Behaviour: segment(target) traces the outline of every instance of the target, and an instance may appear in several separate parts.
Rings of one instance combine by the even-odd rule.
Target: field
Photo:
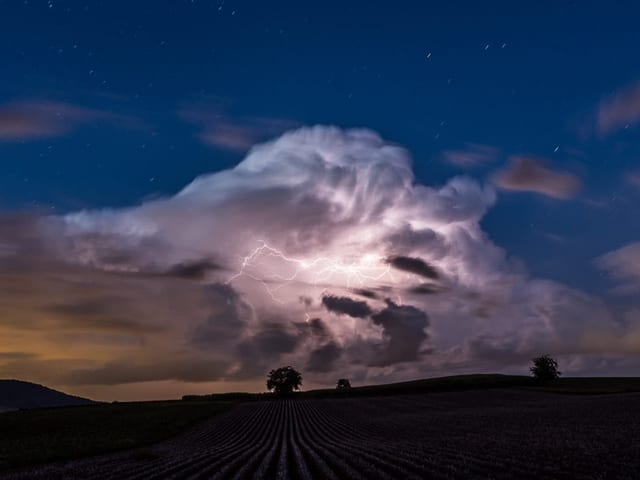
[[[306,398],[302,396],[281,400],[264,400],[239,403],[226,413],[210,419],[182,435],[155,445],[96,457],[35,467],[6,474],[6,479],[44,479],[83,478],[104,479],[309,478],[328,479],[426,478],[445,479],[486,478],[559,479],[640,478],[640,394],[566,395],[519,387],[464,391],[337,398]]]
[[[0,414],[0,471],[13,467],[69,458],[74,458],[143,445],[169,438],[216,414],[227,411],[234,403],[227,401],[186,403],[179,401],[143,402],[120,403],[14,411]]]

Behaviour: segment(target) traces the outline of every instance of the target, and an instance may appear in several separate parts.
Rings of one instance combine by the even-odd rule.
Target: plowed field
[[[262,401],[244,403],[181,436],[154,446],[96,457],[41,466],[5,474],[7,479],[55,479],[80,478],[105,480],[290,478],[311,479],[419,479],[516,478],[521,479],[640,478],[640,394],[588,396],[564,395],[516,390],[497,390],[416,395],[315,400],[297,399]]]

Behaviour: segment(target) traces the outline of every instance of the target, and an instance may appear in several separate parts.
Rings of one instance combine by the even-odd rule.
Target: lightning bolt
[[[281,303],[284,302],[276,296],[277,291],[284,286],[300,280],[301,273],[311,273],[311,284],[317,285],[331,281],[335,276],[340,275],[346,278],[346,287],[350,289],[355,282],[362,287],[366,282],[377,281],[387,278],[395,283],[390,267],[384,260],[384,256],[367,254],[354,261],[346,262],[338,258],[326,256],[321,256],[310,259],[291,257],[280,250],[271,246],[263,240],[258,240],[259,245],[251,252],[243,258],[239,270],[227,280],[229,284],[241,277],[248,277],[262,284],[265,289],[274,301]],[[269,272],[265,275],[258,275],[252,272],[252,268],[256,267],[260,261],[266,258],[275,258],[293,267],[293,271],[288,274],[277,270]],[[274,288],[270,285],[274,283],[278,283]]]

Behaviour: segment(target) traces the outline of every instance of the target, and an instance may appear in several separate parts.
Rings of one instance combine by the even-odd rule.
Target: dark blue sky
[[[630,180],[639,166],[640,143],[633,113],[623,112],[624,127],[599,132],[595,121],[604,99],[620,96],[623,103],[634,98],[624,92],[640,80],[638,3],[629,1],[289,2],[223,0],[125,1],[0,0],[0,131],[0,209],[34,208],[63,212],[84,208],[133,205],[150,196],[173,194],[199,174],[228,168],[243,158],[243,145],[274,136],[297,125],[324,124],[372,129],[411,151],[418,182],[436,186],[461,173],[486,182],[515,155],[541,156],[552,168],[575,175],[583,185],[578,194],[565,201],[531,192],[499,191],[497,204],[483,220],[484,229],[498,245],[525,261],[532,274],[558,280],[595,292],[611,286],[593,264],[593,258],[640,238],[637,210],[640,191]],[[466,150],[470,144],[489,145],[494,153],[489,162],[466,169],[446,161],[446,152]],[[206,127],[215,122],[225,128],[211,132]],[[25,125],[15,119],[31,118]]]

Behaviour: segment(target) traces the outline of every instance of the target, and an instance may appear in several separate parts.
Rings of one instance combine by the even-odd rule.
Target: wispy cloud
[[[610,96],[602,100],[598,109],[597,115],[596,126],[598,132],[601,136],[605,136],[629,125],[634,125],[640,122],[640,82],[618,91]]]
[[[5,104],[0,106],[0,141],[19,141],[62,136],[83,125],[103,121],[115,123],[121,125],[134,125],[134,121],[126,116],[98,109],[90,108],[69,103],[44,100],[32,100]]]
[[[554,242],[558,243],[562,243],[566,241],[566,239],[564,236],[549,232],[543,232],[542,235],[546,238]]]
[[[282,133],[296,126],[295,122],[281,118],[250,116],[230,116],[217,107],[192,106],[179,111],[179,116],[185,120],[199,127],[197,137],[205,144],[215,148],[238,152],[246,152],[255,144]]]
[[[631,243],[608,253],[596,259],[596,265],[605,270],[620,284],[613,289],[613,293],[626,294],[636,293],[640,292],[640,242]]]
[[[632,171],[634,172],[629,172],[626,176],[626,180],[629,184],[638,188],[640,188],[640,171]]]
[[[443,152],[442,157],[446,162],[461,168],[470,168],[485,165],[496,160],[500,153],[500,150],[494,147],[486,145],[473,143],[467,143],[463,149],[449,150]]]
[[[514,191],[533,192],[559,199],[569,199],[576,195],[581,186],[581,182],[578,177],[570,173],[562,171],[557,171],[548,166],[548,161],[532,156],[514,156],[507,167],[493,174],[493,182],[502,189]]]

